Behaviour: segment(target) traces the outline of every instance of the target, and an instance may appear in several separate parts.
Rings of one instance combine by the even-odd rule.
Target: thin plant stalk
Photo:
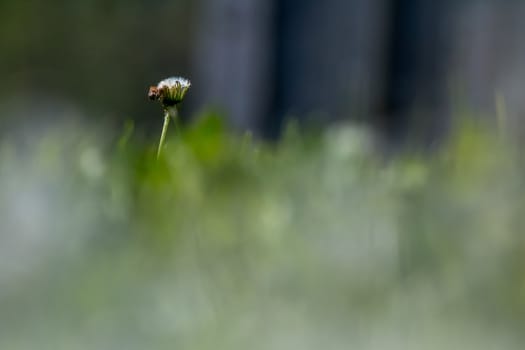
[[[176,131],[179,135],[180,133],[178,122],[178,111],[175,105],[174,107],[165,108],[164,117],[164,123],[158,148],[157,153],[157,159],[159,159],[161,153],[164,146],[166,136],[168,128],[170,121],[171,117],[172,119],[173,117],[176,130]]]
[[[170,120],[170,114],[168,110],[166,108],[164,116],[164,122],[161,135],[157,152],[157,159],[159,159],[162,150],[164,146],[166,136]]]
[[[190,81],[181,77],[174,77],[163,80],[156,85],[158,86],[150,86],[148,93],[148,98],[153,101],[157,101],[161,102],[164,108],[164,123],[157,152],[157,159],[159,159],[163,149],[169,124],[170,118],[174,118],[174,121],[177,133],[180,134],[177,118],[178,114],[177,108],[177,104],[181,103],[186,93],[191,85]]]

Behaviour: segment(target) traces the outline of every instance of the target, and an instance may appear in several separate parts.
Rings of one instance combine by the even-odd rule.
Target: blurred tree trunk
[[[507,112],[507,125],[503,127],[516,133],[523,133],[524,126],[520,119],[525,115],[525,42],[522,36],[525,26],[523,19],[525,15],[525,2],[517,1],[471,0],[460,3],[455,21],[454,54],[451,69],[456,89],[459,93],[460,102],[474,109],[477,115],[485,114],[493,116],[498,108],[500,113]]]
[[[442,136],[448,125],[448,74],[451,50],[450,40],[454,36],[450,25],[454,2],[449,0],[440,1],[426,0],[394,0],[392,4],[388,64],[388,72],[385,77],[386,83],[382,128],[388,137],[396,143],[405,143],[415,137],[419,143],[431,144]]]
[[[313,0],[289,0],[278,2],[278,24],[280,41],[277,46],[277,70],[278,78],[275,108],[277,116],[308,117],[325,121],[327,117],[338,118],[345,117],[364,118],[375,112],[383,91],[388,2],[387,0],[354,0],[350,1],[332,0],[319,1]],[[279,126],[279,121],[271,120],[269,128]]]
[[[274,47],[272,43],[273,29],[273,2],[268,0],[202,0],[198,11],[196,47],[194,58],[194,86],[201,102],[213,105],[226,112],[232,125],[237,129],[258,131],[262,118],[268,114],[273,80],[272,60]]]
[[[510,118],[508,128],[517,131],[519,117],[525,112],[525,99],[522,92],[525,81],[525,42],[520,37],[525,11],[525,3],[490,0],[440,1],[426,0],[328,0],[321,2],[313,0],[201,0],[197,24],[196,48],[193,61],[196,96],[202,103],[213,103],[226,111],[234,127],[277,134],[284,117],[308,118],[324,122],[329,118],[349,117],[377,121],[389,139],[403,143],[414,136],[419,143],[428,145],[440,140],[447,131],[452,117],[457,116],[451,110],[451,101],[460,101],[481,114],[494,115],[496,95],[499,95],[499,111],[507,110]]]
[[[499,119],[503,128],[520,134],[525,130],[519,121],[525,110],[523,91],[525,84],[525,41],[520,37],[524,27],[525,3],[516,1],[472,0],[458,2],[449,0],[444,1],[422,0],[395,0],[393,4],[389,72],[386,92],[384,128],[388,135],[403,142],[410,136],[422,137],[422,143],[427,144],[440,139],[448,130],[451,118],[465,117],[457,109],[466,107],[476,118],[493,117],[499,113]]]

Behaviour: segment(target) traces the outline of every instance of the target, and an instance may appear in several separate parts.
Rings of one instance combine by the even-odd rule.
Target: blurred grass
[[[180,133],[169,135],[167,148],[159,161],[155,160],[154,143],[147,147],[134,142],[132,124],[128,125],[117,143],[99,139],[96,129],[67,127],[35,137],[22,148],[7,139],[0,147],[0,349],[318,349],[385,349],[522,349],[525,322],[525,271],[523,162],[518,146],[480,123],[463,121],[440,149],[431,153],[403,152],[387,160],[376,150],[374,137],[365,127],[338,125],[321,134],[303,134],[292,123],[279,144],[269,144],[229,134],[217,116],[203,117]]]

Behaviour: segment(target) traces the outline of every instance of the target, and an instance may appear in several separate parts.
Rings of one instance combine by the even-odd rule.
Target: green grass
[[[481,124],[463,122],[439,149],[431,153],[404,152],[387,159],[376,148],[372,134],[364,128],[348,125],[334,127],[319,135],[301,133],[292,124],[279,144],[268,144],[228,133],[218,118],[209,117],[169,136],[166,148],[157,162],[154,139],[147,148],[137,142],[129,127],[118,142],[106,142],[89,128],[60,129],[35,137],[25,144],[6,141],[0,146],[0,349],[319,349],[522,349],[525,317],[524,163],[518,147]]]

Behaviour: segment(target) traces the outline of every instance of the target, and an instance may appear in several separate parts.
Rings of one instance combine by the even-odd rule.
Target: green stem
[[[165,139],[169,124],[170,118],[170,114],[168,110],[166,108],[164,116],[164,123],[160,139],[157,154],[157,159],[159,159],[162,149],[164,145]]]

